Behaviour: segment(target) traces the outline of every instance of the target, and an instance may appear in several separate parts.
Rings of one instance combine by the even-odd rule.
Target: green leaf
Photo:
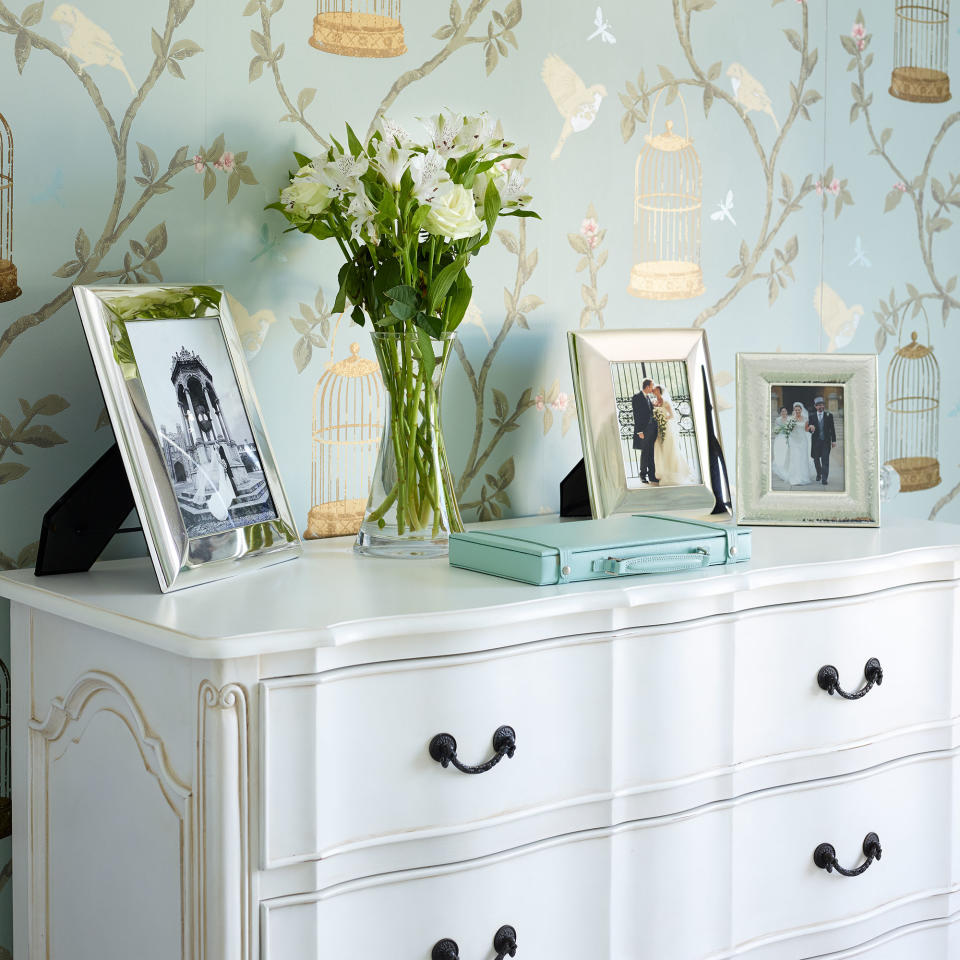
[[[488,235],[492,233],[502,205],[501,197],[493,179],[489,179],[484,196],[484,219],[487,229]]]
[[[75,239],[75,252],[78,260],[85,262],[89,257],[91,248],[90,241],[84,230],[80,227]]]
[[[168,242],[168,236],[165,221],[159,224],[150,230],[146,236],[145,240],[148,247],[148,255],[150,259],[154,258],[164,251]]]
[[[53,276],[61,278],[69,278],[80,272],[83,265],[79,260],[72,260],[65,263],[53,273]]]
[[[501,421],[507,418],[509,411],[509,404],[506,396],[501,390],[493,389],[494,410],[497,416]]]
[[[156,154],[153,149],[143,143],[137,142],[141,167],[144,176],[151,182],[159,169],[159,162]]]
[[[64,438],[49,426],[45,424],[35,424],[20,433],[17,438],[18,442],[33,445],[42,448],[47,448],[68,442]]]
[[[904,191],[894,188],[888,192],[885,202],[884,213],[889,212],[898,206],[904,195]]]
[[[206,167],[204,172],[203,187],[203,198],[206,199],[212,194],[216,186],[216,177],[213,171],[210,167]]]
[[[511,484],[515,477],[515,466],[513,457],[512,456],[499,467],[498,473],[500,484],[500,489],[504,489]]]
[[[349,123],[346,124],[347,137],[347,141],[350,151],[353,156],[362,156],[364,153],[364,149],[359,139],[353,130]]]
[[[428,290],[428,304],[430,314],[435,314],[443,301],[457,276],[464,268],[470,255],[465,253],[458,256],[456,260],[444,267],[434,278]]]
[[[420,358],[421,368],[427,380],[432,380],[435,368],[435,359],[433,351],[433,343],[427,329],[422,324],[417,324],[416,328],[421,357]],[[422,314],[418,314],[418,319],[426,316]]]
[[[56,394],[48,394],[43,397],[34,404],[33,409],[34,414],[40,416],[53,416],[58,414],[69,408],[70,404],[64,397]]]
[[[246,185],[255,185],[259,182],[254,175],[250,167],[242,163],[236,163],[235,167],[235,171],[241,182]]]
[[[451,332],[457,329],[466,313],[473,295],[473,287],[472,282],[465,269],[458,275],[452,294],[448,300],[443,312],[443,329],[447,332]]]

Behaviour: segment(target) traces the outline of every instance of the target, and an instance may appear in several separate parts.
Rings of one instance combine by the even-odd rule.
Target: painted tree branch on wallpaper
[[[91,60],[81,43],[86,36],[99,35],[102,49],[109,37],[74,8],[63,4],[52,18],[64,28],[65,46],[57,43],[35,30],[43,18],[44,2],[30,3],[18,17],[0,0],[0,33],[13,37],[13,53],[19,73],[23,76],[34,51],[41,51],[61,61],[82,87],[101,122],[115,158],[115,185],[95,241],[81,225],[74,236],[73,255],[53,275],[68,282],[57,294],[41,306],[11,322],[0,334],[0,358],[9,350],[18,337],[52,317],[71,300],[73,284],[111,280],[124,283],[163,279],[157,261],[168,245],[166,222],[157,223],[140,239],[130,239],[119,263],[106,265],[107,258],[154,200],[174,189],[173,180],[189,168],[202,175],[202,191],[205,200],[217,186],[217,171],[226,174],[228,203],[243,185],[258,182],[246,162],[246,152],[227,152],[223,134],[211,146],[190,157],[188,145],[176,150],[163,173],[155,149],[136,141],[139,173],[132,178],[139,189],[125,209],[134,125],[139,112],[164,73],[178,79],[186,79],[181,63],[203,51],[192,39],[174,39],[194,5],[194,0],[169,0],[162,32],[152,29],[149,36],[153,59],[139,88],[130,78],[119,51],[110,42],[109,57]],[[56,415],[69,405],[66,399],[52,394],[32,404],[21,398],[22,422],[15,428],[9,418],[0,414],[0,461],[9,452],[21,456],[25,445],[44,449],[67,441],[49,426],[32,424],[33,417]],[[85,59],[92,65],[120,68],[135,91],[119,122],[106,104],[100,88],[84,64]],[[0,463],[0,485],[22,477],[30,467],[24,463]],[[21,549],[15,561],[0,553],[0,565],[28,565],[35,556],[35,543]],[[25,294],[29,296],[29,285],[24,282]]]
[[[702,90],[702,104],[705,117],[709,117],[712,106],[719,100],[736,114],[758,158],[765,189],[764,213],[754,244],[742,243],[737,261],[726,275],[734,284],[711,306],[701,311],[693,323],[699,327],[726,308],[741,292],[754,282],[765,282],[770,306],[775,302],[780,290],[795,279],[792,265],[799,253],[799,241],[796,234],[779,243],[779,238],[790,217],[800,209],[803,201],[816,192],[825,210],[832,196],[835,216],[854,201],[845,181],[835,176],[832,165],[818,177],[808,173],[798,188],[779,164],[781,153],[798,119],[812,120],[810,108],[822,99],[821,94],[808,86],[820,55],[809,44],[809,15],[806,3],[800,5],[801,29],[786,28],[785,40],[799,60],[797,79],[790,84],[791,107],[783,123],[779,122],[764,88],[740,63],[729,64],[726,73],[734,90],[732,94],[717,84],[724,72],[721,60],[704,69],[696,57],[691,29],[693,18],[708,17],[715,0],[672,0],[676,36],[692,75],[678,77],[667,67],[659,64],[660,81],[649,85],[642,69],[635,83],[628,81],[620,99],[625,111],[620,122],[624,142],[629,142],[639,126],[649,122],[652,101],[660,91],[666,92],[665,105],[672,103],[683,86]],[[767,150],[751,112],[768,114],[776,135],[772,146]],[[768,269],[760,265],[769,253]],[[783,0],[773,0],[774,7]]]
[[[853,100],[850,111],[850,123],[855,124],[862,119],[871,147],[871,156],[878,156],[890,171],[893,182],[885,198],[884,211],[889,214],[902,208],[904,201],[908,201],[920,255],[926,274],[923,282],[905,283],[906,297],[898,299],[896,287],[891,288],[889,299],[881,298],[874,313],[876,322],[875,343],[878,354],[883,353],[890,339],[902,340],[907,320],[914,321],[938,306],[943,325],[947,324],[952,311],[960,308],[957,292],[958,275],[944,276],[945,264],[936,257],[937,241],[955,224],[949,213],[960,209],[960,172],[947,171],[939,178],[933,174],[938,152],[953,128],[960,124],[960,111],[943,118],[933,137],[919,173],[911,177],[902,163],[895,159],[891,151],[894,129],[888,126],[878,133],[873,119],[874,95],[868,92],[868,74],[873,66],[874,56],[869,50],[872,38],[861,9],[850,33],[840,38],[843,49],[849,55],[848,72],[856,71],[856,80],[851,86]],[[960,495],[960,482],[934,504],[930,514],[931,520]]]
[[[512,404],[501,391],[487,388],[491,367],[513,327],[528,328],[526,315],[544,303],[540,297],[522,292],[537,265],[538,251],[527,252],[526,224],[521,222],[519,231],[498,230],[498,238],[518,260],[513,289],[504,288],[505,316],[498,335],[491,341],[478,369],[472,364],[460,340],[454,346],[469,384],[474,403],[474,429],[470,450],[456,484],[459,498],[465,496],[506,434],[518,429],[520,417],[537,404],[531,386]],[[432,36],[443,44],[435,54],[415,68],[407,69],[394,81],[374,111],[367,136],[371,136],[379,118],[385,114],[407,88],[430,75],[458,51],[478,44],[482,47],[484,69],[488,76],[509,53],[509,46],[518,47],[514,29],[520,24],[523,13],[521,0],[509,0],[501,11],[491,8],[492,0],[472,0],[464,9],[458,0],[452,0],[448,9],[448,20]],[[285,53],[285,43],[274,46],[273,19],[283,8],[285,0],[250,0],[244,10],[244,16],[259,14],[260,30],[250,31],[254,55],[248,72],[251,83],[259,79],[268,67],[286,113],[279,119],[298,124],[323,149],[329,145],[305,114],[316,98],[316,88],[304,88],[297,94],[295,104],[284,82],[279,65]],[[496,475],[486,472],[477,500],[461,502],[461,510],[476,510],[480,520],[498,516],[502,507],[511,505],[506,489],[516,476],[512,456],[501,464]],[[317,313],[307,307],[300,318],[291,318],[299,337],[294,346],[294,362],[299,372],[305,370],[315,347],[325,347],[329,338],[323,331],[322,310]],[[484,31],[472,32],[480,17],[489,10],[491,15]],[[319,290],[317,304],[323,299]]]

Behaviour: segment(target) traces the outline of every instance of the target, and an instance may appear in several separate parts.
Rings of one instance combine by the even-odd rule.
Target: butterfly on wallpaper
[[[724,201],[717,204],[717,210],[710,214],[711,220],[721,222],[719,221],[727,220],[736,227],[736,222],[732,214],[732,210],[734,205],[734,196],[732,190],[728,190]]]
[[[863,249],[861,236],[859,234],[856,238],[854,255],[853,259],[849,262],[848,266],[853,266],[858,265],[867,268],[872,267],[872,263],[867,257]]]
[[[43,204],[47,202],[55,202],[62,207],[66,205],[60,195],[64,184],[64,174],[62,168],[57,168],[50,184],[42,190],[31,196],[30,202],[34,204]]]
[[[605,20],[601,7],[597,6],[594,22],[595,29],[593,33],[588,36],[589,41],[599,36],[603,42],[612,44],[616,43],[616,37],[612,34],[610,23]]]

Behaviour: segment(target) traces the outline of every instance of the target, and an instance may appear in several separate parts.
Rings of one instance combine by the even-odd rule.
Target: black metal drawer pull
[[[883,680],[883,671],[878,658],[870,658],[864,666],[864,675],[867,683],[858,690],[851,693],[844,691],[839,685],[839,675],[836,667],[832,665],[823,665],[817,673],[817,681],[820,688],[832,695],[835,691],[843,698],[849,700],[856,700],[867,694],[875,685],[880,686]]]
[[[505,756],[513,758],[516,748],[516,734],[513,728],[505,725],[498,728],[492,738],[492,743],[495,754],[492,758],[476,766],[464,765],[457,757],[457,741],[450,733],[439,733],[430,740],[429,751],[431,758],[445,768],[451,764],[461,772],[469,774],[480,774],[489,771]]]
[[[515,957],[518,949],[515,929],[511,926],[503,925],[494,936],[493,945],[496,955],[495,960],[504,960],[505,956]],[[431,960],[459,960],[460,956],[458,944],[451,939],[446,938],[439,941],[434,945],[431,956]]]
[[[835,848],[829,843],[821,843],[814,851],[813,858],[817,867],[825,870],[829,873],[835,870],[843,876],[848,877],[858,876],[865,872],[875,860],[879,861],[883,853],[877,833],[872,832],[867,834],[863,841],[862,848],[863,853],[866,858],[865,862],[853,870],[848,870],[839,865],[837,861]]]

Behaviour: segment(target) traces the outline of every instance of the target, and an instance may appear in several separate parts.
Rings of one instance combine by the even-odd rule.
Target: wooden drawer
[[[447,936],[458,942],[463,959],[490,957],[493,934],[503,923],[514,926],[525,960],[589,957],[595,960],[714,960],[743,955],[755,960],[793,960],[851,949],[907,924],[933,921],[947,908],[951,878],[959,873],[955,784],[960,762],[955,751],[895,762],[868,773],[763,793],[674,816],[573,835],[465,863],[380,876],[261,904],[262,960],[309,960],[337,956],[388,957],[392,960],[427,960],[435,942]],[[816,868],[811,855],[819,842],[832,842],[843,865],[854,868],[862,861],[861,844],[867,831],[878,832],[884,855],[859,876],[848,878]],[[891,947],[890,958],[908,956]]]
[[[956,679],[952,649],[958,591],[953,582],[893,589],[864,598],[786,606],[622,634],[575,637],[473,654],[384,663],[309,676],[264,681],[261,685],[262,789],[262,863],[266,867],[323,859],[323,885],[372,873],[473,857],[565,833],[651,817],[783,784],[850,772],[913,753],[953,747]],[[470,776],[434,763],[426,749],[433,735],[453,733],[461,760],[474,764],[492,755],[491,736],[504,723],[516,729],[517,753],[482,775]],[[870,656],[883,664],[883,683],[855,702],[829,695],[816,685],[819,667],[834,664],[845,689],[857,689]]]

